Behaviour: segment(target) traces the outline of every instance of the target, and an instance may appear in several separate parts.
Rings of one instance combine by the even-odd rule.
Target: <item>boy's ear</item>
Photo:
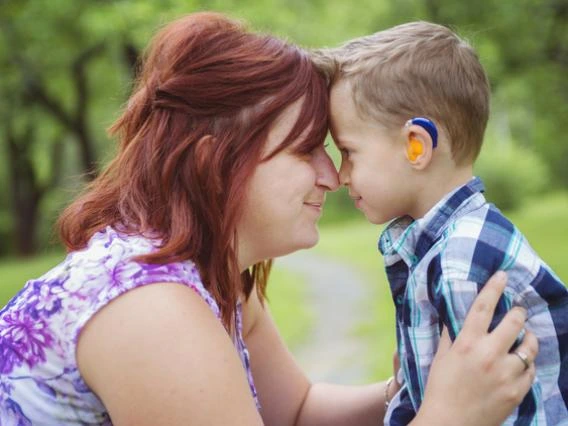
[[[419,170],[423,170],[430,164],[434,148],[432,139],[429,133],[419,125],[410,125],[409,126],[405,126],[403,135],[405,142],[406,157],[412,168]]]

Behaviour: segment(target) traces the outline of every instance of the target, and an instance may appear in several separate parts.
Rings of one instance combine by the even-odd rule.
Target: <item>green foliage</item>
[[[549,179],[548,170],[545,163],[530,150],[512,142],[500,141],[494,146],[485,146],[475,166],[475,173],[482,178],[486,187],[486,198],[502,210],[513,210],[519,207],[524,200],[546,189]]]
[[[555,178],[555,187],[568,187],[568,144],[560,139],[568,112],[568,18],[567,0],[482,0],[475,2],[462,2],[450,0],[403,0],[390,3],[392,7],[389,22],[394,24],[416,19],[428,20],[449,26],[468,39],[477,50],[490,78],[494,96],[511,117],[509,132],[518,143],[532,149],[548,163]]]
[[[568,285],[568,262],[566,262],[566,255],[568,243],[568,192],[556,192],[541,196],[536,196],[527,201],[521,209],[510,214],[510,218],[513,222],[524,234],[533,248],[558,275],[564,283]]]
[[[97,164],[104,164],[114,152],[114,143],[108,140],[105,130],[116,117],[130,90],[132,78],[132,54],[140,53],[158,27],[180,15],[201,10],[217,10],[248,21],[252,29],[271,32],[308,47],[334,46],[350,38],[370,33],[410,20],[425,19],[449,25],[471,41],[478,50],[492,82],[496,114],[507,117],[506,135],[544,160],[554,179],[547,187],[568,187],[568,145],[562,138],[564,121],[568,114],[567,46],[568,38],[566,0],[481,0],[475,3],[444,0],[361,0],[356,5],[338,0],[166,0],[159,2],[144,2],[136,0],[3,0],[0,5],[0,145],[4,145],[6,114],[14,116],[14,125],[19,135],[32,122],[35,141],[28,152],[40,186],[49,183],[56,169],[60,175],[57,184],[41,203],[40,234],[44,246],[57,211],[84,182],[78,178],[85,171],[77,136],[41,104],[29,100],[31,82],[38,80],[69,117],[77,113],[77,82],[72,70],[79,57],[91,48],[101,47],[85,66],[87,95],[85,130],[93,140]],[[10,209],[10,178],[5,166],[10,162],[4,146],[0,149],[0,219],[1,255],[7,240],[12,245],[11,229],[19,216]],[[330,195],[323,223],[349,219],[357,214],[344,190]],[[60,165],[53,161],[52,146],[58,140],[64,145]],[[502,187],[519,188],[509,182],[515,179],[509,179]]]

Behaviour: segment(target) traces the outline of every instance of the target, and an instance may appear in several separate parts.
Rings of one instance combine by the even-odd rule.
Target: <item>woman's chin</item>
[[[307,233],[302,236],[302,242],[300,246],[297,250],[302,249],[307,249],[312,248],[318,244],[320,236],[319,231],[316,224],[313,230],[309,233]]]
[[[319,232],[316,226],[311,232],[305,233],[298,238],[295,242],[288,247],[282,249],[277,255],[272,257],[282,257],[293,253],[300,250],[309,249],[314,247],[319,241]]]

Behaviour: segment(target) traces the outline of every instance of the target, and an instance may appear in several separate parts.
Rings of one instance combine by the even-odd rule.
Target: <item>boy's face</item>
[[[405,215],[412,211],[415,200],[410,179],[410,167],[406,157],[405,146],[400,132],[389,132],[372,120],[365,120],[360,117],[353,102],[350,83],[346,81],[340,81],[331,88],[330,103],[331,134],[342,156],[339,175],[341,184],[347,187],[356,207],[362,211],[371,223],[382,224],[396,217]]]

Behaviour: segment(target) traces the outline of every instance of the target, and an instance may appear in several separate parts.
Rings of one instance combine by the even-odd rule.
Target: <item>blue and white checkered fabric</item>
[[[568,425],[568,292],[562,282],[537,255],[517,228],[494,206],[487,203],[483,194],[483,184],[479,178],[474,178],[467,184],[450,193],[422,218],[414,221],[408,217],[396,219],[385,230],[379,239],[379,249],[385,258],[386,270],[396,308],[398,349],[404,381],[403,389],[393,398],[385,419],[385,425],[406,425],[411,421],[421,404],[429,371],[436,351],[443,325],[447,327],[453,340],[461,329],[468,310],[481,288],[494,272],[504,269],[508,274],[508,285],[498,305],[492,327],[496,325],[512,306],[518,305],[528,309],[527,326],[539,339],[539,354],[535,361],[537,376],[531,389],[521,404],[504,424],[509,425]]]

